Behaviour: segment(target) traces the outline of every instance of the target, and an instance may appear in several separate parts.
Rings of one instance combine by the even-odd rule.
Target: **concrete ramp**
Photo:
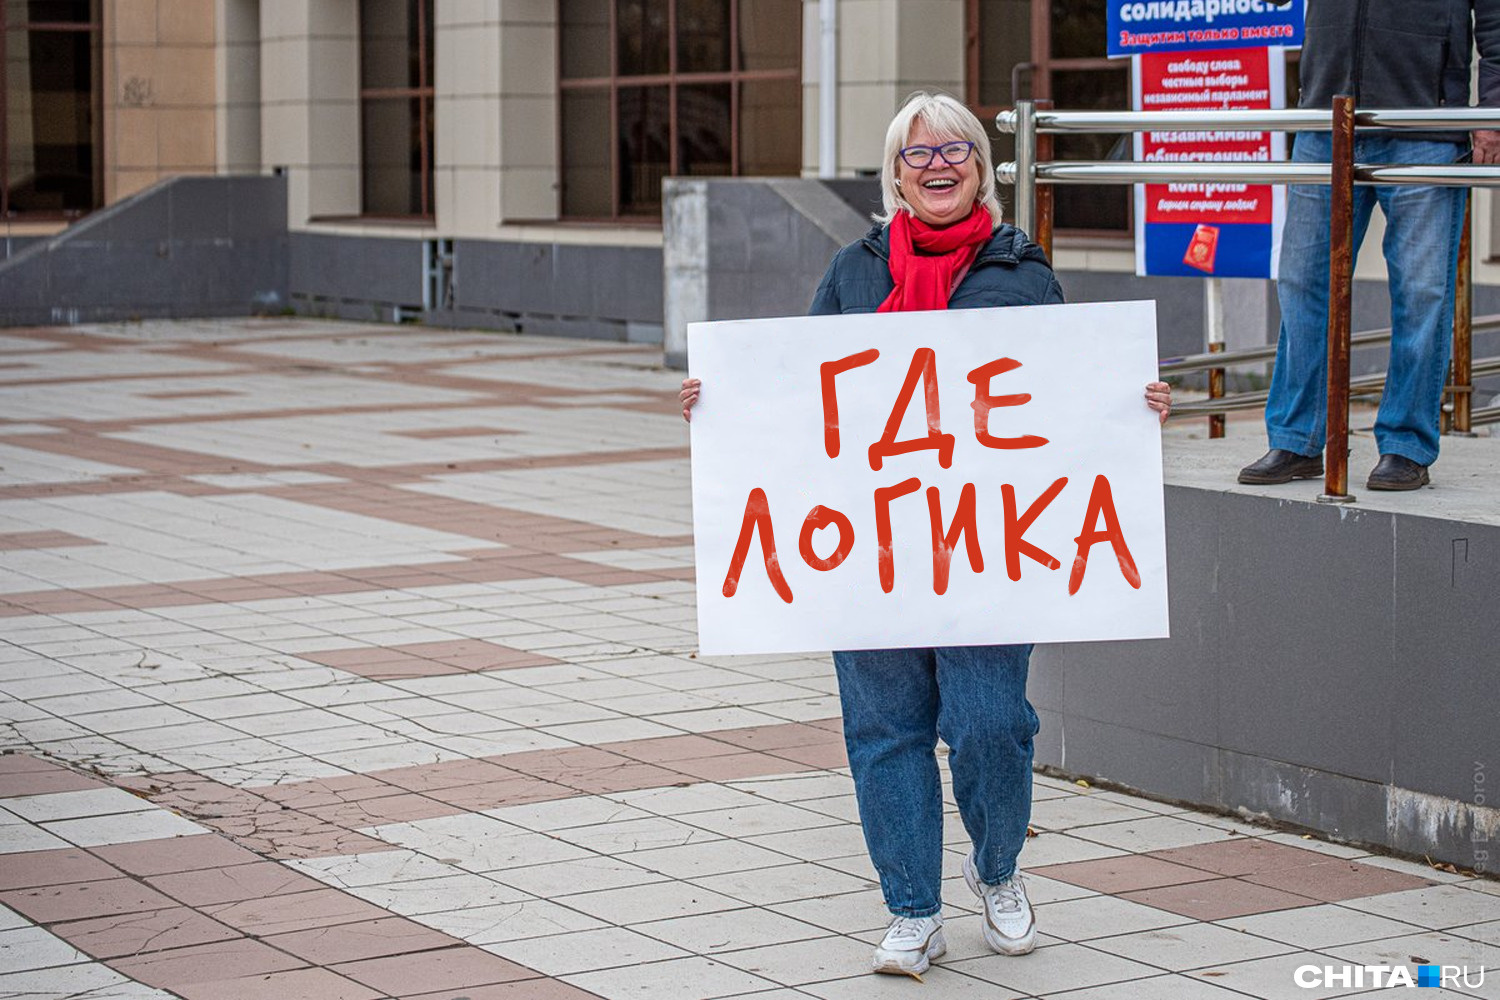
[[[73,324],[151,318],[238,316],[281,311],[287,303],[287,242],[285,178],[257,176],[182,176],[167,180],[94,213],[54,237],[31,244],[0,264],[0,326]]]
[[[665,359],[669,366],[685,368],[687,355],[686,324],[706,320],[753,318],[804,314],[829,260],[840,247],[864,234],[872,223],[820,180],[727,178],[723,179],[669,179],[665,181],[663,223]]]

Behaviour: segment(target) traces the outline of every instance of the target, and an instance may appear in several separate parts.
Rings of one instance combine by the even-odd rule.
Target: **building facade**
[[[959,94],[985,120],[1020,97],[1050,98],[1058,107],[1125,108],[1130,90],[1128,62],[1104,59],[1104,0],[838,0],[834,163],[820,163],[820,0],[11,0],[0,5],[0,36],[6,55],[0,140],[0,236],[8,253],[170,177],[186,174],[285,174],[292,260],[289,301],[297,311],[368,319],[449,312],[452,323],[650,341],[662,339],[661,182],[664,177],[869,176],[878,171],[884,128],[901,99],[918,88]],[[1191,327],[1201,299],[1192,279],[1134,280],[1127,189],[1070,187],[1057,197],[1057,262],[1075,299],[1156,295],[1168,315]],[[1274,324],[1274,304],[1265,282],[1235,290],[1252,341]],[[1477,283],[1500,284],[1500,268],[1485,262],[1493,250],[1490,200],[1483,194],[1476,215]],[[1122,154],[1114,137],[1060,137],[1057,156],[1094,160]],[[1380,255],[1367,253],[1359,276],[1382,278]],[[996,158],[1010,158],[1009,139],[995,136]]]

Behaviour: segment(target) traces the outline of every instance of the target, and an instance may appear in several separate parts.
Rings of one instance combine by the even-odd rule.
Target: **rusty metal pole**
[[[1225,394],[1225,386],[1226,368],[1216,367],[1208,370],[1208,393],[1210,399],[1222,399]],[[1209,416],[1209,438],[1214,439],[1224,438],[1226,434],[1226,413],[1214,413]],[[1222,353],[1226,349],[1224,341],[1208,344],[1209,353]]]
[[[1464,436],[1472,436],[1471,415],[1472,389],[1472,258],[1471,217],[1473,194],[1471,190],[1466,193],[1466,209],[1460,243],[1455,284],[1455,304],[1453,325],[1451,415],[1445,412],[1445,431]]]
[[[1332,149],[1331,164],[1329,297],[1327,339],[1328,360],[1327,423],[1324,494],[1319,497],[1320,502],[1346,503],[1355,500],[1348,492],[1348,455],[1351,304],[1353,268],[1353,153],[1355,131],[1354,98],[1340,94],[1332,100]]]
[[[1211,275],[1203,279],[1204,296],[1206,344],[1208,353],[1223,353],[1226,349],[1224,333],[1225,326],[1221,279]],[[1208,370],[1209,399],[1222,399],[1225,393],[1225,367],[1215,367]],[[1225,437],[1226,427],[1226,414],[1213,412],[1209,417],[1209,438],[1218,439]]]
[[[1035,220],[1036,232],[1033,236],[1034,241],[1043,248],[1050,262],[1053,258],[1054,193],[1054,186],[1050,184],[1038,184],[1035,190],[1036,211]],[[1044,163],[1050,161],[1053,155],[1053,137],[1049,134],[1038,133],[1036,140],[1036,163]],[[1053,102],[1049,100],[1038,100],[1034,102],[1037,109],[1051,109]]]

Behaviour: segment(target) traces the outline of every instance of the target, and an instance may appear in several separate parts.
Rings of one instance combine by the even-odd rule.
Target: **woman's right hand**
[[[682,413],[684,420],[690,422],[691,418],[690,413],[691,409],[696,403],[699,397],[701,389],[701,380],[692,378],[683,379],[680,395],[680,400],[682,407]]]

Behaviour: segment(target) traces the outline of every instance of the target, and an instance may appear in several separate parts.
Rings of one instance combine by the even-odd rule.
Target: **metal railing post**
[[[1212,276],[1204,279],[1204,296],[1206,340],[1207,351],[1211,353],[1223,353],[1226,348],[1224,337],[1224,313],[1222,291],[1222,279]],[[1208,369],[1208,390],[1210,399],[1220,399],[1224,397],[1226,370],[1223,366]],[[1226,416],[1221,413],[1209,415],[1209,437],[1213,439],[1224,438],[1226,433]]]
[[[1348,493],[1348,453],[1351,309],[1353,265],[1354,98],[1341,94],[1333,99],[1330,213],[1329,299],[1327,325],[1328,378],[1324,493],[1318,498],[1320,502],[1351,502],[1355,498]]]
[[[1017,102],[1016,110],[1015,143],[1016,149],[1015,172],[1015,225],[1027,235],[1035,237],[1036,207],[1035,201],[1036,185],[1035,172],[1036,150],[1035,109],[1034,101]]]
[[[1032,240],[1042,247],[1050,262],[1053,256],[1054,203],[1054,187],[1044,184],[1035,186],[1034,193],[1036,230]],[[1036,163],[1040,164],[1052,160],[1054,138],[1049,134],[1037,134],[1034,154]],[[1033,105],[1039,110],[1049,110],[1053,103],[1049,100],[1037,100]]]
[[[1472,251],[1471,218],[1473,195],[1472,189],[1465,195],[1466,203],[1463,227],[1460,242],[1455,283],[1455,300],[1452,349],[1451,408],[1447,429],[1458,435],[1472,435]]]

